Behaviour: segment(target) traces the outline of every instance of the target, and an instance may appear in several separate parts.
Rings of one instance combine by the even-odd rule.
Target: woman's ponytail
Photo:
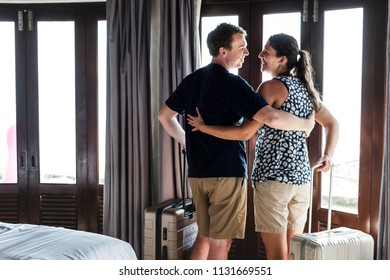
[[[277,56],[287,56],[286,72],[284,72],[288,75],[292,75],[298,77],[307,89],[315,111],[319,111],[321,104],[321,97],[319,91],[316,89],[314,81],[314,70],[312,66],[311,60],[310,53],[304,50],[299,50],[298,44],[295,38],[289,35],[282,33],[271,36],[268,40],[272,47],[276,50]]]
[[[321,96],[318,90],[316,89],[314,81],[314,76],[315,72],[312,66],[311,59],[309,52],[303,50],[299,50],[297,57],[296,67],[292,69],[292,74],[300,79],[302,83],[306,85],[308,91],[314,107],[315,111],[319,110],[321,106]]]

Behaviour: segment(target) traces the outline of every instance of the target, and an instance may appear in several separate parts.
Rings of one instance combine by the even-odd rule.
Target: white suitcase
[[[332,167],[330,177],[329,199],[328,212],[327,230],[319,232],[311,233],[312,213],[311,209],[312,205],[313,179],[314,169],[319,166],[315,166],[311,170],[312,174],[310,196],[310,202],[308,224],[308,233],[298,234],[293,237],[290,244],[290,259],[295,260],[373,260],[374,252],[374,241],[372,236],[359,230],[343,227],[332,229],[330,229],[331,223],[332,189]]]
[[[172,199],[146,209],[144,215],[144,235],[143,260],[169,260],[188,259],[194,242],[196,238],[198,230],[196,219],[196,213],[191,199]],[[185,207],[182,206],[186,203]]]
[[[143,260],[170,260],[189,259],[191,250],[197,236],[198,230],[196,215],[196,210],[194,205],[192,199],[186,198],[187,183],[186,172],[186,153],[183,149],[184,173],[182,185],[182,199],[172,199],[148,208],[144,212],[144,227]]]

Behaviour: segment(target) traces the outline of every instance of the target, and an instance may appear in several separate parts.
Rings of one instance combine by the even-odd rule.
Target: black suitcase
[[[182,186],[183,199],[172,199],[146,209],[144,213],[144,233],[143,256],[143,260],[168,260],[189,259],[191,249],[196,238],[198,230],[196,219],[196,211],[191,199],[186,198],[186,176],[184,176]],[[185,151],[183,151],[184,159],[184,170],[186,170],[186,163]]]

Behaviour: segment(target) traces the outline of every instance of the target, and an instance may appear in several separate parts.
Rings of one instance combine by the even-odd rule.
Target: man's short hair
[[[228,23],[221,23],[213,30],[208,34],[207,39],[207,45],[211,56],[217,56],[219,52],[219,48],[222,47],[229,50],[231,49],[232,38],[234,34],[239,33],[243,34],[244,36],[248,36],[247,35],[246,31],[242,28]]]

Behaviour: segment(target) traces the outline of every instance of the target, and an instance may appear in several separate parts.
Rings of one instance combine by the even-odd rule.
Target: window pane
[[[98,24],[98,105],[98,133],[99,141],[98,139],[99,147],[99,184],[104,184],[105,172],[105,157],[106,119],[106,78],[107,42],[107,38],[106,34],[107,32],[106,21],[99,21]]]
[[[287,13],[269,14],[263,15],[263,36],[262,41],[264,46],[271,35],[280,33],[284,33],[293,36],[297,41],[300,46],[301,39],[300,35],[301,31],[301,13],[297,12],[298,13]],[[271,79],[271,75],[268,73],[262,73],[262,81],[265,81]],[[285,23],[288,22],[288,24]]]
[[[218,16],[206,17],[202,17],[201,22],[201,50],[202,62],[202,66],[204,66],[208,65],[211,61],[212,57],[209,53],[209,51],[207,45],[207,37],[210,32],[217,27],[218,24],[223,23],[230,23],[236,25],[238,25],[238,21],[239,19],[237,15],[233,16]],[[238,69],[233,69],[229,72],[235,73],[233,74],[238,74]]]
[[[323,86],[324,102],[338,120],[340,125],[340,133],[336,151],[333,158],[334,167],[333,172],[332,205],[332,209],[352,213],[358,213],[359,168],[360,143],[361,96],[363,28],[363,8],[358,8],[354,9],[349,9],[330,11],[325,11],[324,40],[324,82]],[[329,196],[329,172],[322,174],[322,184],[321,207],[327,208]],[[348,71],[345,71],[345,67],[340,67],[345,61],[345,56],[346,52],[341,50],[342,46],[348,46],[348,57],[354,58],[348,61]],[[347,114],[345,110],[346,103],[348,108]]]
[[[75,125],[75,61],[74,22],[71,21],[67,22],[38,22],[38,74],[39,106],[39,125],[40,179],[40,183],[76,183],[76,148]]]
[[[0,22],[0,100],[0,154],[0,183],[17,183],[17,161],[16,138],[16,100],[15,77],[15,27],[14,22]]]

